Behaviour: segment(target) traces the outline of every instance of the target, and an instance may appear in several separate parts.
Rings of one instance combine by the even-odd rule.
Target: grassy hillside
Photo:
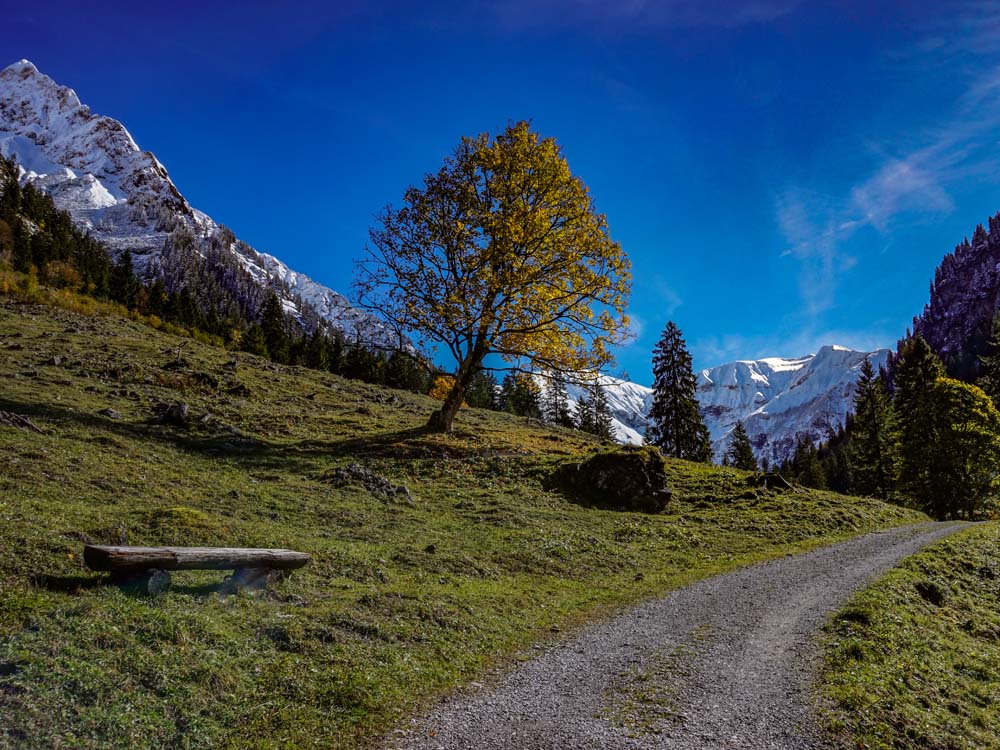
[[[921,516],[882,503],[808,491],[771,492],[749,489],[748,476],[736,471],[668,461],[675,496],[667,512],[656,516],[595,510],[545,488],[556,465],[602,448],[587,437],[494,412],[463,410],[453,436],[428,436],[418,430],[436,403],[424,397],[369,386],[313,371],[286,367],[172,336],[117,317],[84,317],[63,309],[0,303],[0,411],[29,419],[39,432],[0,420],[0,747],[285,748],[365,746],[435,694],[453,688],[534,641],[593,616],[712,573],[884,526],[921,520]],[[287,547],[312,553],[314,562],[261,596],[226,594],[216,572],[176,573],[171,591],[153,598],[104,584],[80,561],[83,542]],[[182,400],[191,408],[188,428],[154,423],[164,407]]]
[[[833,722],[859,749],[980,750],[1000,748],[1000,523],[994,521],[959,533],[906,560],[902,565],[855,598],[835,619],[829,628],[826,674],[829,694],[836,706]]]

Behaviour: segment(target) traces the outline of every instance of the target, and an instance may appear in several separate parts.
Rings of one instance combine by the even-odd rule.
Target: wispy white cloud
[[[784,253],[799,261],[799,287],[805,314],[813,317],[833,307],[840,277],[858,261],[844,248],[850,238],[866,227],[888,235],[900,219],[947,214],[956,208],[951,194],[956,186],[971,179],[987,177],[996,180],[1000,170],[1000,46],[1000,3],[975,3],[961,16],[964,20],[950,37],[932,35],[916,52],[905,58],[914,71],[929,64],[928,56],[940,61],[942,49],[962,51],[966,58],[962,68],[964,78],[957,80],[959,93],[939,117],[905,133],[888,134],[888,140],[906,140],[912,145],[901,150],[881,145],[873,138],[865,146],[877,156],[877,165],[840,196],[832,196],[798,185],[787,186],[775,199],[775,222],[786,244]],[[895,62],[901,65],[902,55]]]

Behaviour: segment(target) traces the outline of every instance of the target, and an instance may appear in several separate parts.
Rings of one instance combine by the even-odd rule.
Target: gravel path
[[[448,698],[404,730],[398,730],[384,745],[391,750],[599,750],[673,748],[685,750],[800,750],[826,747],[813,717],[815,699],[810,685],[819,659],[813,637],[828,615],[864,584],[925,545],[961,528],[962,524],[923,524],[875,533],[813,551],[748,567],[691,585],[613,619],[590,626],[561,643],[543,647],[539,654],[488,686],[475,683],[467,692]]]

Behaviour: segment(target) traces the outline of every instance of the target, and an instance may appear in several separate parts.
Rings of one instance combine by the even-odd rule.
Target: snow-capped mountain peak
[[[208,215],[191,207],[171,180],[164,165],[149,151],[143,151],[123,124],[112,118],[92,113],[72,89],[58,84],[27,60],[19,60],[0,71],[0,156],[16,158],[22,183],[30,183],[50,194],[58,207],[71,213],[77,224],[106,244],[113,253],[131,250],[137,270],[148,277],[164,275],[169,240],[178,233],[185,233],[203,258],[215,251],[214,263],[231,263],[246,273],[258,287],[277,291],[287,310],[302,320],[323,319],[353,338],[391,347],[400,343],[377,318],[352,306],[344,296],[293,270],[272,255],[260,253],[238,240]]]
[[[790,457],[800,436],[806,436],[817,443],[826,439],[841,426],[852,409],[856,383],[864,360],[869,359],[876,369],[885,364],[890,351],[860,352],[840,346],[824,346],[812,355],[795,358],[768,358],[752,361],[737,361],[701,371],[698,375],[698,398],[708,426],[717,458],[727,449],[730,432],[738,420],[743,422],[759,458],[765,458],[772,464]]]

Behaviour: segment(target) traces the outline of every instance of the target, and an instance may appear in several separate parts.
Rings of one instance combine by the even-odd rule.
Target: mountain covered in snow
[[[837,346],[824,346],[815,354],[794,358],[771,358],[736,361],[697,372],[697,395],[712,441],[716,460],[720,460],[728,445],[730,433],[737,421],[743,421],[758,458],[776,464],[790,457],[799,438],[805,436],[817,443],[825,440],[842,425],[853,406],[855,387],[864,359],[870,359],[876,370],[886,363],[890,351],[860,352]],[[621,442],[639,444],[649,423],[647,417],[652,401],[652,389],[638,384],[602,375],[601,382],[610,403],[617,437]],[[584,395],[583,389],[571,386],[568,390],[572,406]]]
[[[377,318],[351,305],[345,297],[286,266],[274,256],[256,251],[206,214],[192,207],[169,178],[166,168],[151,152],[141,150],[123,124],[111,118],[92,113],[73,90],[58,84],[24,59],[0,71],[0,156],[16,158],[20,180],[48,193],[60,209],[68,211],[79,226],[104,243],[115,254],[131,250],[136,270],[147,279],[160,278],[175,288],[191,283],[184,270],[196,264],[233,294],[242,295],[242,308],[252,316],[267,290],[278,292],[287,310],[308,328],[322,320],[343,331],[346,336],[391,346],[398,342]]]
[[[868,358],[876,370],[885,364],[889,355],[888,348],[871,352],[860,352],[837,346],[824,346],[817,353],[799,358],[769,358],[753,361],[737,361],[701,371],[698,375],[698,396],[717,458],[727,449],[730,433],[737,421],[743,421],[758,459],[767,459],[772,465],[790,457],[800,436],[806,436],[815,443],[823,441],[844,424],[847,414],[852,411],[856,384],[864,361]]]

